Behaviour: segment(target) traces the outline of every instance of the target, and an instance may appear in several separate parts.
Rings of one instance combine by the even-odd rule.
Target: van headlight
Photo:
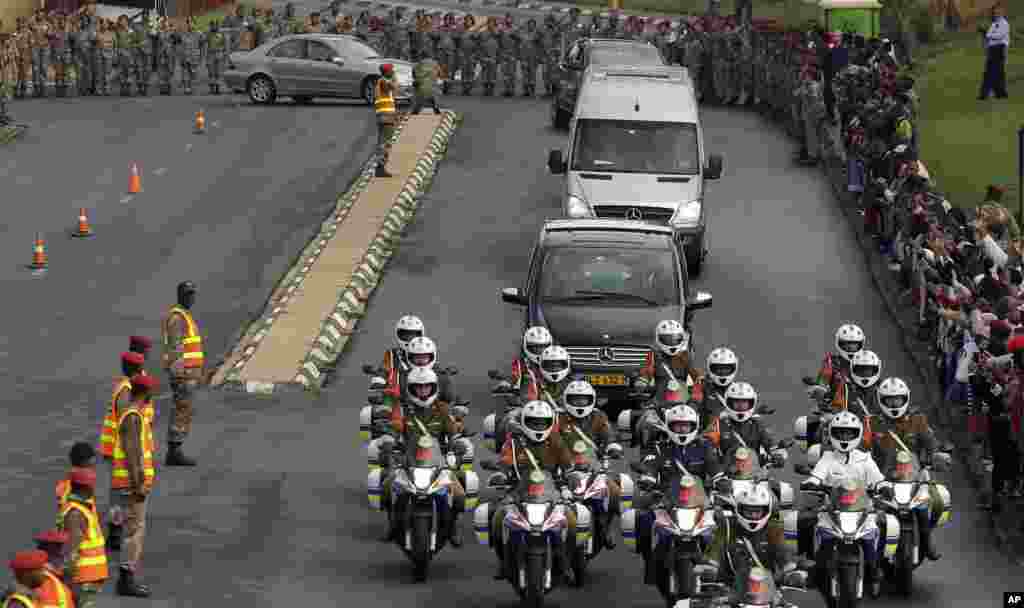
[[[566,207],[567,215],[571,218],[589,218],[594,217],[593,212],[588,204],[581,198],[573,195],[569,195],[566,200]]]
[[[688,228],[697,226],[700,221],[702,206],[701,200],[696,200],[680,204],[677,208],[673,216],[670,220],[670,226],[677,228]]]

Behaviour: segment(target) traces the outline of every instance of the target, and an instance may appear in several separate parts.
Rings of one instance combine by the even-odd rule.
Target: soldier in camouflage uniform
[[[146,31],[140,23],[136,31],[136,39],[138,40],[137,57],[138,80],[137,85],[138,93],[143,96],[148,96],[148,89],[152,76],[152,68],[154,61],[156,50],[156,41],[155,32]]]
[[[66,19],[63,15],[59,15],[54,18],[48,35],[50,55],[50,61],[54,68],[55,93],[57,97],[67,97],[67,79],[66,60],[70,53],[66,28]]]
[[[392,12],[391,20],[388,23],[387,32],[390,40],[391,48],[390,56],[405,60],[409,60],[411,56],[410,49],[410,33],[408,25],[405,18],[405,10],[401,7],[396,7]]]
[[[225,31],[225,35],[227,42],[227,46],[231,51],[238,50],[240,42],[240,32],[243,27],[245,20],[245,14],[243,5],[237,4],[232,14],[225,16],[222,20],[222,26]]]
[[[500,65],[502,77],[504,85],[504,96],[510,97],[515,95],[515,88],[518,60],[520,55],[521,37],[517,31],[507,29],[497,33],[499,48]]]
[[[544,27],[540,33],[541,60],[543,64],[544,96],[550,96],[554,93],[555,83],[554,76],[560,60],[560,42],[561,34],[555,17],[549,14],[545,19]]]
[[[116,60],[116,47],[115,36],[112,23],[105,19],[99,19],[97,23],[97,30],[93,49],[95,94],[103,96],[110,96],[110,83]]]
[[[203,58],[204,44],[204,38],[203,34],[194,30],[194,24],[191,17],[186,20],[184,31],[179,33],[176,49],[181,68],[182,86],[184,94],[189,95],[193,94],[192,84],[195,78]]]
[[[0,127],[5,127],[12,122],[8,113],[8,105],[14,94],[18,78],[18,69],[20,62],[17,38],[13,35],[5,38],[0,38]],[[2,20],[0,20],[0,31],[2,31]]]
[[[365,41],[369,40],[368,33],[369,35],[369,12],[364,10],[359,13],[355,22],[354,28],[356,36]]]
[[[158,35],[158,55],[157,60],[160,95],[172,95],[172,87],[179,34],[170,20],[164,20],[161,25],[161,30]]]
[[[118,19],[114,28],[114,62],[117,74],[121,96],[131,96],[131,79],[134,68],[134,57],[131,45],[131,35],[129,22],[126,16],[122,15]]]
[[[456,41],[457,31],[454,15],[450,13],[445,13],[442,20],[442,24],[437,34],[437,59],[441,69],[442,79],[442,93],[447,94],[454,76],[458,69],[458,58]]]
[[[227,56],[226,39],[220,30],[218,21],[213,21],[210,26],[210,30],[205,38],[206,66],[209,79],[209,90],[211,95],[220,95],[220,84],[223,68]]]
[[[584,26],[580,21],[580,10],[576,7],[572,7],[569,12],[567,19],[558,25],[558,29],[562,39],[559,42],[558,56],[561,57],[562,53],[561,43],[568,49],[578,38],[588,36],[589,32],[590,26]]]
[[[418,9],[414,17],[414,26],[413,30],[410,34],[411,46],[410,50],[412,61],[418,61],[422,59],[428,49],[427,46],[430,42],[429,33],[432,28],[432,22],[423,9]]]
[[[480,62],[480,34],[474,31],[475,21],[473,15],[465,15],[463,23],[460,50],[461,58],[460,62],[462,91],[463,95],[470,95],[475,84],[477,67]]]
[[[49,39],[50,25],[45,19],[37,15],[32,26],[32,69],[33,93],[35,97],[44,97],[48,78],[48,69],[50,62],[50,43]]]
[[[25,18],[19,17],[16,21],[16,28],[13,37],[18,53],[18,61],[14,96],[19,99],[31,94],[32,78],[32,45],[32,36],[28,23]]]
[[[740,105],[745,105],[753,100],[752,89],[754,76],[753,71],[754,51],[751,40],[751,34],[745,27],[738,32],[740,44],[737,65],[737,77],[739,93],[739,98],[736,103]]]
[[[383,19],[374,15],[367,18],[367,42],[377,51],[379,55],[386,56],[389,50],[389,44],[387,40],[387,29]]]
[[[486,31],[479,38],[479,53],[481,68],[481,74],[484,85],[484,95],[489,96],[493,95],[498,75],[499,56],[501,50],[496,18],[489,16],[486,26]]]
[[[96,91],[94,68],[95,64],[94,54],[95,50],[95,20],[89,18],[88,14],[83,14],[79,19],[79,23],[74,41],[74,57],[78,79],[78,92],[79,96],[93,95]]]
[[[704,37],[701,24],[698,22],[694,22],[688,32],[683,45],[683,53],[682,62],[689,72],[691,79],[695,84],[695,91],[698,102],[703,100],[704,89],[701,85],[704,67],[702,61],[704,54]]]
[[[524,31],[520,35],[520,59],[522,68],[523,96],[532,97],[535,93],[537,77],[537,70],[544,51],[544,43],[542,34],[537,28],[537,21],[532,18],[527,21]]]

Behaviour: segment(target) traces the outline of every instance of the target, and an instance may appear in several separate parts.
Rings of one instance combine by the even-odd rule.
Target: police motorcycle
[[[791,603],[781,597],[781,592],[788,591],[807,592],[806,587],[776,584],[771,572],[761,567],[756,567],[751,569],[744,586],[742,593],[726,593],[715,598],[710,604],[713,608],[800,608],[797,604]]]
[[[626,473],[616,473],[611,470],[611,461],[623,459],[623,447],[617,443],[611,443],[603,447],[597,445],[584,435],[581,440],[575,442],[572,449],[574,460],[573,468],[566,474],[566,480],[572,495],[572,501],[580,513],[579,505],[584,506],[593,517],[593,532],[577,548],[570,558],[576,587],[581,587],[585,584],[588,562],[600,554],[605,545],[603,541],[608,517],[610,498],[608,484],[609,478],[614,476],[619,483],[621,490],[621,508],[624,513],[632,508],[633,488],[632,478]],[[591,452],[594,456],[593,460],[587,457]]]
[[[371,378],[367,393],[367,405],[361,408],[359,414],[359,434],[360,440],[364,446],[373,440],[377,439],[382,435],[380,422],[388,420],[391,412],[390,408],[385,403],[385,391],[388,385],[385,371],[381,368],[366,363],[362,367],[363,373]]]
[[[726,469],[726,475],[728,492],[712,492],[712,500],[717,510],[727,523],[733,519],[736,509],[736,501],[741,494],[752,490],[758,486],[763,486],[770,491],[774,499],[773,511],[777,511],[783,523],[786,544],[792,548],[797,550],[799,512],[795,507],[795,494],[791,484],[775,478],[771,471],[782,469],[786,462],[777,459],[763,458],[760,465],[755,468],[751,449],[741,447],[732,454],[733,462]],[[790,442],[782,441],[780,446],[789,448]]]
[[[913,573],[924,561],[921,551],[919,522],[916,513],[930,510],[930,488],[938,493],[945,507],[941,513],[930,513],[929,524],[935,527],[945,527],[951,518],[951,499],[948,487],[931,479],[931,470],[948,470],[951,455],[942,451],[935,455],[931,466],[923,466],[908,450],[897,453],[895,469],[887,476],[893,490],[891,498],[876,497],[875,502],[886,514],[885,530],[886,544],[880,562],[888,582],[895,584],[902,593],[908,596],[912,593]]]
[[[590,538],[590,525],[589,512],[585,506],[571,503],[559,492],[551,478],[539,468],[520,472],[516,464],[516,475],[525,474],[527,478],[526,492],[517,496],[507,506],[500,529],[495,532],[501,535],[502,565],[524,608],[542,608],[545,596],[557,587],[561,578],[555,568],[555,552],[563,550],[561,545],[568,543],[572,554]],[[489,488],[505,493],[516,491],[518,480],[498,470],[496,463],[484,460],[482,467],[493,472],[486,483]],[[490,504],[484,503],[474,510],[474,528],[480,545],[490,545],[491,517]],[[569,539],[566,511],[575,507],[577,515],[576,539]]]
[[[402,462],[404,454],[403,446],[396,440],[393,457],[392,505],[400,499],[408,499],[405,508],[392,516],[402,518],[401,532],[395,541],[413,564],[414,577],[419,583],[426,580],[430,563],[445,545],[447,537],[443,532],[442,522],[449,516],[454,503],[450,488],[456,476],[463,476],[467,509],[475,505],[478,481],[473,471],[458,472],[459,462],[452,444],[459,438],[470,438],[473,434],[461,435],[448,439],[442,439],[440,445],[426,431],[418,440],[414,453],[408,462]],[[369,474],[368,486],[379,489],[384,469],[378,468]],[[380,506],[379,490],[376,503],[371,499],[371,506]]]
[[[810,450],[822,443],[822,439],[827,437],[827,427],[835,413],[832,409],[828,398],[824,396],[817,396],[809,391],[808,398],[815,405],[808,415],[798,416],[794,421],[794,437],[796,447],[810,459]],[[859,412],[858,416],[864,422],[865,434],[869,433],[876,416],[872,413],[858,396],[855,401]],[[809,389],[817,385],[813,378],[805,377],[801,380]],[[847,405],[847,411],[852,411]]]

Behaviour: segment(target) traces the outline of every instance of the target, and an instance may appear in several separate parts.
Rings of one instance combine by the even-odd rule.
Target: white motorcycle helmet
[[[530,362],[536,365],[540,365],[541,356],[544,350],[553,344],[553,338],[547,328],[540,326],[534,326],[529,328],[524,332],[523,339],[523,352]]]
[[[425,328],[423,323],[420,318],[412,315],[404,315],[396,323],[394,332],[396,343],[403,351],[406,351],[409,343],[413,338],[425,335]]]
[[[595,390],[589,382],[577,380],[570,383],[565,389],[562,396],[563,405],[570,415],[578,419],[582,419],[588,416],[594,411],[597,400],[597,395]]]
[[[546,441],[555,425],[555,413],[553,409],[546,401],[530,401],[523,406],[520,415],[520,423],[522,430],[531,441],[538,443]]]
[[[671,441],[679,446],[686,446],[692,442],[697,438],[699,430],[699,418],[697,412],[691,407],[687,405],[677,405],[667,410],[664,415],[665,420],[665,424],[669,431],[668,434]]]
[[[863,426],[859,418],[849,411],[843,411],[834,415],[829,424],[828,431],[830,443],[835,450],[842,453],[849,453],[857,449],[861,442],[863,433]]]
[[[876,393],[876,399],[879,406],[884,415],[891,419],[897,419],[903,417],[907,412],[909,408],[910,392],[909,386],[900,378],[892,377],[884,380],[880,383]]]
[[[738,371],[738,359],[735,353],[731,349],[724,347],[719,347],[712,350],[709,354],[706,361],[706,367],[707,375],[715,385],[723,388],[729,386],[733,381]]]
[[[570,357],[568,351],[564,348],[560,346],[548,346],[542,353],[540,361],[540,366],[542,374],[547,382],[558,383],[565,379],[570,373]]]
[[[737,422],[741,423],[747,421],[754,415],[757,405],[758,399],[758,395],[752,385],[746,382],[735,382],[730,384],[725,393],[725,397],[724,410],[728,417]]]
[[[866,389],[875,385],[878,381],[880,377],[882,363],[877,354],[872,351],[864,349],[854,354],[850,359],[850,371],[851,377],[855,384]]]
[[[655,342],[658,349],[667,356],[672,357],[687,350],[689,346],[689,334],[678,320],[663,320],[657,324],[655,332]]]
[[[859,326],[851,324],[843,324],[836,330],[834,343],[839,355],[848,361],[857,352],[861,351],[864,347],[866,340],[865,334]]]
[[[439,384],[437,375],[433,370],[427,367],[415,367],[409,373],[407,377],[407,394],[411,403],[419,408],[428,408],[432,406],[437,399],[439,394]]]
[[[415,367],[421,367],[433,369],[437,360],[437,347],[433,340],[425,336],[418,336],[409,341],[406,351],[407,357],[410,364]]]
[[[750,532],[757,532],[766,526],[770,518],[774,501],[772,494],[765,486],[758,484],[740,490],[736,499],[736,519],[744,529]]]

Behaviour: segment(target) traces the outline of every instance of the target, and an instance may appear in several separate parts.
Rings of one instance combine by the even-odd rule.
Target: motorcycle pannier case
[[[366,449],[366,454],[368,467],[371,472],[382,468],[382,464],[380,460],[380,447],[381,439],[379,438],[368,442]]]
[[[378,468],[369,472],[367,479],[367,495],[370,508],[376,510],[382,510],[383,477],[384,471]]]
[[[621,510],[624,514],[627,511],[632,510],[633,506],[634,492],[635,492],[634,483],[630,475],[624,473],[619,474],[619,479],[621,490]]]
[[[947,486],[944,484],[936,483],[933,488],[940,498],[943,504],[943,508],[941,512],[936,514],[934,513],[931,515],[933,523],[936,527],[944,527],[951,521],[952,507],[951,496]]]
[[[799,531],[799,512],[794,509],[789,509],[781,512],[783,521],[785,545],[790,549],[794,551],[798,551]]]
[[[618,439],[621,441],[630,441],[632,438],[632,410],[626,409],[619,413],[617,420],[617,429]]]
[[[476,509],[479,503],[479,480],[478,476],[475,472],[471,471],[464,471],[460,474],[464,477],[463,482],[465,493],[465,506],[466,510]]]
[[[896,554],[899,543],[901,528],[898,518],[890,514],[886,514],[886,536],[884,550],[884,557],[891,560]]]
[[[362,444],[365,444],[370,441],[371,437],[372,421],[372,414],[373,406],[368,405],[361,408],[359,414],[359,438]]]
[[[638,552],[637,547],[636,529],[637,521],[637,513],[635,509],[631,509],[622,513],[621,518],[621,526],[624,544],[629,547],[634,551]]]
[[[808,425],[808,416],[798,416],[794,422],[794,442],[796,447],[802,452],[806,452],[809,445],[809,440],[807,427]]]
[[[576,542],[578,546],[585,545],[591,537],[592,524],[591,517],[591,512],[589,508],[582,504],[576,503],[575,506],[576,518],[577,518],[575,534],[576,534]]]
[[[491,522],[490,503],[485,502],[476,507],[473,512],[473,519],[474,529],[479,545],[490,546],[490,526]]]
[[[482,425],[483,433],[483,443],[486,448],[492,451],[497,451],[495,433],[496,419],[495,414],[490,414],[485,417]]]

